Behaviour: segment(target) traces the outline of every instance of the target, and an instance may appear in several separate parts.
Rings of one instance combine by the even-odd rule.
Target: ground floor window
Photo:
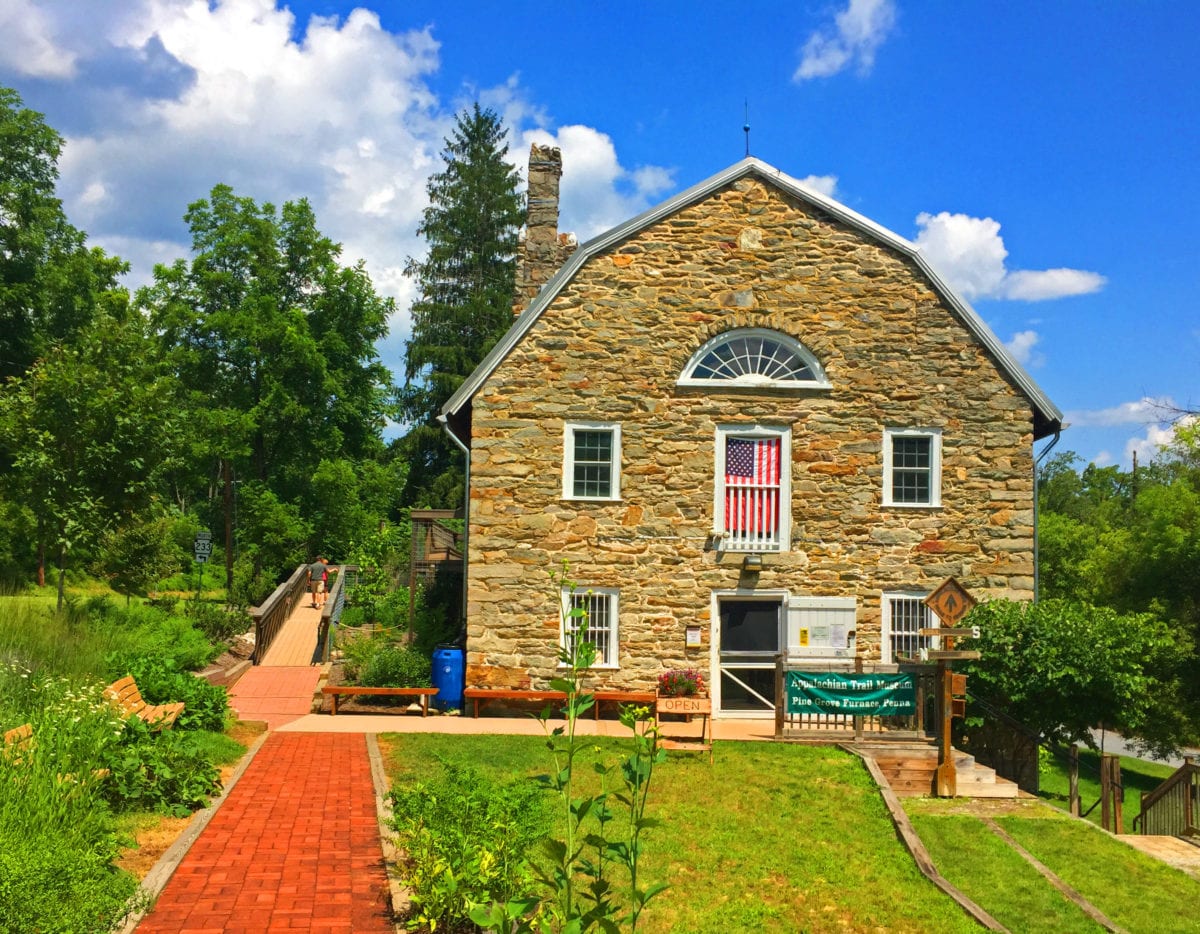
[[[940,640],[935,637],[920,636],[919,629],[940,626],[938,618],[923,601],[927,594],[907,592],[886,594],[882,596],[883,662],[887,664],[911,658],[919,658],[921,649],[940,647]]]
[[[563,590],[564,618],[562,646],[570,652],[586,620],[586,640],[596,647],[595,667],[618,667],[618,591],[614,589],[577,587],[575,590]],[[570,610],[581,610],[585,616],[570,615]]]

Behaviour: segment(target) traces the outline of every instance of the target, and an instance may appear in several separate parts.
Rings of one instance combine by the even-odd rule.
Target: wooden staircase
[[[855,744],[855,750],[874,759],[896,795],[902,797],[930,796],[934,793],[938,754],[937,747],[930,742],[915,741],[899,743],[889,742]],[[1020,791],[1015,783],[996,775],[993,769],[976,763],[974,757],[955,749],[954,753],[957,776],[957,793],[959,797],[982,798],[1016,798]]]

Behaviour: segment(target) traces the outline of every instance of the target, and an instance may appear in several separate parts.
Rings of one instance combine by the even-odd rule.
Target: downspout
[[[463,564],[461,605],[462,626],[464,634],[466,629],[469,544],[469,515],[470,493],[471,451],[455,433],[449,425],[447,416],[443,413],[438,415],[437,419],[454,444],[463,452],[465,458],[464,477],[464,503],[463,507],[464,521],[462,544],[463,550],[462,560]]]
[[[1033,503],[1034,559],[1034,603],[1038,602],[1040,595],[1039,542],[1039,515],[1038,466],[1056,445],[1060,439],[1063,426],[1060,425],[1055,431],[1052,439],[1043,450],[1035,459],[1033,467],[1034,497]]]

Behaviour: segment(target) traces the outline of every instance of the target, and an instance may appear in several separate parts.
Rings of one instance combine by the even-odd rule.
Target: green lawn
[[[758,743],[721,743],[712,762],[696,754],[674,754],[655,775],[650,813],[665,823],[648,834],[641,878],[669,882],[671,889],[651,903],[638,930],[649,932],[765,932],[826,931],[962,932],[979,930],[960,908],[925,880],[899,841],[876,790],[859,760],[834,748]],[[384,737],[385,760],[393,782],[411,782],[437,768],[437,758],[470,765],[492,776],[535,775],[549,770],[543,738],[531,737],[467,736],[407,734]],[[617,744],[601,740],[589,752],[615,762]],[[592,775],[587,759],[576,775]]]
[[[1019,802],[994,818],[1004,831],[1109,918],[1133,934],[1170,934],[1200,931],[1200,915],[1187,906],[1200,905],[1200,882],[1138,851],[1099,830],[1037,802]],[[953,802],[917,799],[904,802],[917,831],[943,875],[1013,932],[1083,932],[1104,930],[1056,890],[995,833],[961,800]]]

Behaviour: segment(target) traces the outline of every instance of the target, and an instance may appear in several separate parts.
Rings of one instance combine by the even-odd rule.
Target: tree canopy
[[[461,503],[463,482],[460,456],[435,421],[442,406],[511,325],[519,228],[525,219],[518,190],[519,175],[507,160],[506,132],[495,112],[475,106],[459,114],[442,156],[445,168],[431,177],[427,187],[429,202],[418,230],[429,245],[424,259],[410,259],[405,272],[417,282],[419,294],[412,307],[412,334],[406,345],[405,385],[399,396],[399,415],[410,427],[400,446],[410,466],[404,501],[411,505],[453,507]]]

